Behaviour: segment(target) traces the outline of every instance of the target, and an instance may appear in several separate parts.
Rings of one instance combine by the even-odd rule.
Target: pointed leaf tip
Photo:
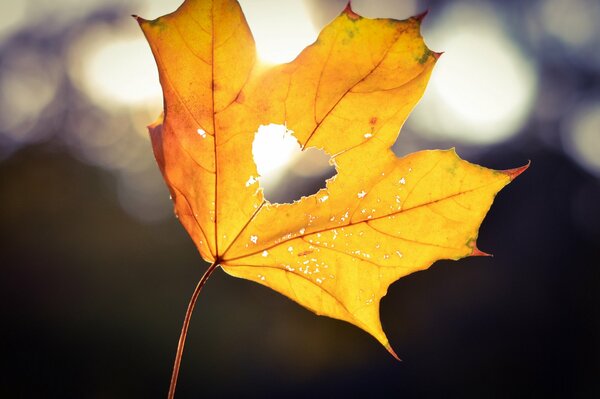
[[[401,360],[392,348],[389,343],[386,345],[385,346],[386,349],[397,361],[402,362],[402,358]]]
[[[472,249],[472,252],[467,256],[478,256],[493,257],[493,255],[482,251],[478,248],[477,243],[475,239],[472,240],[471,239],[467,245]]]
[[[361,16],[355,13],[352,9],[351,5],[351,1],[348,1],[348,2],[343,12],[349,18],[353,20],[356,20],[361,18]]]
[[[482,251],[478,248],[476,244],[474,244],[473,247],[472,254],[471,252],[470,256],[476,256],[489,257],[493,257],[493,255]]]
[[[131,17],[133,17],[137,22],[137,23],[141,25],[143,23],[148,21],[143,18],[135,14],[132,14]]]
[[[413,15],[413,19],[414,19],[420,23],[422,23],[422,22],[428,14],[430,10],[427,8],[426,10],[421,13],[414,16]]]
[[[503,173],[509,177],[511,181],[518,177],[521,174],[526,170],[528,169],[531,163],[531,161],[527,161],[529,162],[525,165],[521,167],[510,169],[499,171]]]

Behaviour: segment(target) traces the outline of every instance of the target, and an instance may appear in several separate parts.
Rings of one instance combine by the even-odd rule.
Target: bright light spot
[[[108,109],[125,105],[140,107],[146,107],[151,106],[156,109],[156,115],[160,112],[162,101],[162,92],[160,87],[155,63],[148,45],[145,39],[137,33],[130,36],[119,32],[110,31],[105,27],[91,32],[84,36],[72,49],[70,70],[74,79],[83,91],[97,104]]]
[[[300,153],[300,147],[298,141],[286,127],[281,125],[270,124],[266,126],[260,126],[254,140],[252,150],[260,180],[263,187],[267,180],[276,180],[285,167],[290,164],[296,154]]]
[[[302,0],[239,0],[256,42],[256,46],[259,58],[268,63],[284,63],[292,61],[305,47],[316,40],[317,32],[312,25],[310,16]]]
[[[530,113],[536,89],[536,78],[533,67],[529,61],[532,57],[526,57],[504,31],[493,10],[475,3],[453,3],[452,8],[443,15],[441,20],[430,24],[433,31],[422,34],[431,48],[445,52],[438,62],[421,103],[415,110],[411,122],[416,130],[428,135],[454,139],[472,143],[490,143],[502,141],[518,132]]]
[[[574,160],[591,172],[600,176],[600,100],[586,103],[577,108],[569,117],[567,122],[563,127],[562,136],[567,152],[571,155]]]

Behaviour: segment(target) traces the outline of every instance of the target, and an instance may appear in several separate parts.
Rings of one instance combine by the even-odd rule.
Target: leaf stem
[[[210,276],[216,269],[219,265],[218,260],[215,260],[205,272],[200,279],[190,299],[183,323],[179,340],[175,359],[172,373],[168,395],[168,399],[174,399],[175,391],[182,357],[187,334],[191,317],[198,297],[203,287],[208,280]]]

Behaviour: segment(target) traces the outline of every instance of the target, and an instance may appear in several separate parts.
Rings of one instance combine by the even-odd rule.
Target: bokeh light
[[[431,137],[446,138],[474,144],[488,144],[505,140],[520,130],[530,113],[536,93],[536,76],[532,58],[525,55],[507,34],[494,9],[484,3],[451,3],[439,18],[424,25],[423,34],[429,47],[437,51],[444,51],[432,76],[425,94],[410,120],[409,125],[415,130]]]
[[[593,0],[547,0],[540,3],[540,11],[542,22],[546,32],[549,36],[557,39],[567,46],[584,47],[594,42],[598,42],[598,33],[600,29],[598,25],[598,21],[600,17],[600,2]]]
[[[567,117],[562,126],[562,136],[565,147],[574,160],[589,171],[600,177],[600,99],[584,101],[576,107]]]
[[[158,75],[150,49],[144,37],[141,37],[137,29],[115,30],[115,27],[103,26],[89,31],[79,39],[77,43],[72,47],[71,56],[71,67],[73,79],[97,106],[110,108],[128,106],[153,106],[157,115],[160,110],[162,103],[162,93],[158,80]]]
[[[4,135],[4,139],[19,145],[38,141],[46,137],[47,132],[33,129],[39,117],[55,98],[60,81],[60,70],[61,66],[55,56],[37,52],[30,48],[24,48],[13,51],[10,57],[2,60],[0,68],[0,119],[0,136]]]

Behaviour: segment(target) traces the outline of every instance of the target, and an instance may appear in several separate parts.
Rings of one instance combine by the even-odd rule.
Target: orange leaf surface
[[[435,261],[483,254],[475,245],[480,225],[498,191],[523,170],[495,171],[462,161],[453,150],[418,152],[398,159],[390,149],[410,111],[421,97],[439,55],[428,49],[420,36],[420,17],[401,20],[363,18],[348,8],[321,32],[316,42],[304,50],[293,62],[268,68],[257,63],[253,37],[236,0],[187,0],[177,11],[152,21],[138,20],[157,60],[164,97],[164,117],[149,127],[155,155],[173,197],[176,213],[206,261],[217,263],[229,274],[270,287],[318,314],[344,320],[366,330],[394,355],[379,320],[379,303],[391,283],[408,274],[428,268]],[[252,153],[252,144],[259,125],[286,124],[303,147],[319,147],[330,155],[338,173],[323,190],[290,204],[272,204],[264,199]]]

